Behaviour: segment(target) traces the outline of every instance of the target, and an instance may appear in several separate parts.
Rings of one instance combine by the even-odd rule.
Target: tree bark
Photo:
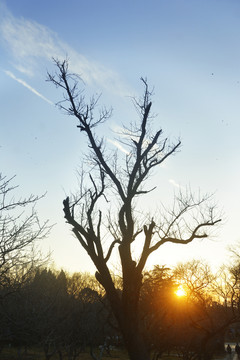
[[[129,356],[130,359],[133,360],[150,360],[150,352],[147,348],[145,343],[143,340],[141,335],[137,332],[133,332],[132,334],[128,334],[128,337],[126,342],[125,343]]]
[[[109,300],[115,316],[118,322],[121,332],[123,336],[124,343],[129,355],[129,359],[134,360],[150,360],[150,352],[148,348],[147,344],[142,334],[139,322],[139,311],[138,307],[139,297],[139,293],[141,286],[141,281],[139,278],[138,281],[132,273],[131,275],[131,279],[128,284],[123,291],[122,296],[120,300],[120,306],[113,300],[116,298],[107,292],[107,295]]]

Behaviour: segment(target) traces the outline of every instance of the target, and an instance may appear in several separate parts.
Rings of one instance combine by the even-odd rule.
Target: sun
[[[181,297],[186,296],[186,292],[183,288],[181,284],[175,292],[175,294],[179,297]]]

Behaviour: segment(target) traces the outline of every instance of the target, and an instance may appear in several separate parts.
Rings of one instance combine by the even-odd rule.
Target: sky
[[[9,177],[16,174],[15,183],[19,185],[19,195],[47,193],[37,206],[40,221],[46,220],[55,225],[49,237],[39,245],[43,252],[50,250],[56,267],[71,271],[94,271],[94,267],[72,234],[63,217],[62,200],[77,188],[76,172],[80,168],[84,142],[76,127],[76,121],[60,112],[56,104],[62,97],[62,93],[46,80],[48,71],[54,72],[53,58],[69,58],[71,70],[81,75],[86,87],[86,94],[101,94],[100,103],[113,108],[113,115],[104,129],[108,145],[113,143],[114,135],[111,131],[138,118],[130,98],[140,96],[142,92],[140,77],[147,77],[148,83],[154,87],[153,107],[155,126],[163,128],[164,134],[174,141],[180,137],[182,142],[181,151],[169,160],[156,176],[158,191],[154,199],[158,203],[168,201],[179,188],[189,185],[194,192],[213,193],[219,208],[224,214],[222,224],[214,237],[187,245],[165,245],[152,256],[148,264],[172,265],[195,258],[204,259],[214,267],[230,261],[228,247],[240,244],[239,218],[240,212],[240,145],[240,2],[236,0],[124,0],[67,0],[36,1],[26,0],[0,0],[0,172]]]

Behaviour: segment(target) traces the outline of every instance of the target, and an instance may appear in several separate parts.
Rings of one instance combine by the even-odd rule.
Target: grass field
[[[12,348],[5,348],[0,354],[0,360],[46,360],[44,353],[41,349],[28,349],[27,352],[23,351],[19,354],[18,349]],[[126,351],[117,349],[118,350],[111,350],[110,355],[104,353],[102,357],[98,356],[100,355],[99,349],[95,349],[94,352],[96,358],[95,360],[111,360],[109,359],[118,360],[130,360]],[[90,353],[90,351],[86,351],[79,354],[76,360],[93,360],[93,358]],[[59,354],[55,353],[49,360],[69,360],[68,355],[62,352],[62,358],[60,359]],[[163,354],[161,358],[163,360],[176,360],[180,358],[176,354],[170,354],[172,355]],[[225,358],[225,354],[213,357],[216,360],[221,360]]]
[[[27,349],[27,351],[22,350],[19,354],[19,349],[13,348],[4,348],[0,354],[0,360],[46,360],[45,356],[43,351],[39,349]],[[126,352],[122,350],[111,350],[111,357],[107,354],[103,354],[101,360],[107,360],[111,359],[118,360],[128,360],[128,356]],[[88,352],[83,352],[79,354],[77,360],[93,360],[93,358],[90,354],[90,351],[86,351]],[[58,353],[56,353],[49,359],[52,360],[60,360]],[[100,360],[99,354],[100,354],[99,350],[95,348],[94,353],[96,356],[96,358]],[[68,360],[68,359],[67,355],[63,353],[62,360]]]

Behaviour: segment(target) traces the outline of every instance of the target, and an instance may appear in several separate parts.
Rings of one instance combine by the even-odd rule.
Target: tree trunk
[[[106,291],[107,297],[117,321],[124,340],[125,346],[128,352],[130,360],[150,360],[150,353],[142,335],[139,325],[139,309],[138,311],[139,294],[142,280],[140,275],[137,275],[136,269],[133,267],[129,270],[127,275],[125,276],[126,282],[124,285],[124,289],[121,296],[117,292],[108,269],[104,266],[98,266],[99,272],[95,273],[96,278],[104,287]]]
[[[112,304],[112,308],[119,325],[121,332],[123,336],[125,346],[128,352],[130,360],[150,360],[150,352],[148,348],[147,344],[143,336],[139,323],[138,301],[136,301],[135,295],[131,294],[128,294],[125,302],[122,298],[121,307],[117,307]]]
[[[129,355],[129,359],[132,360],[150,360],[150,353],[139,331],[140,330],[135,329],[137,330],[131,334],[130,334],[128,329],[127,334],[127,338],[125,341],[125,345]],[[125,340],[125,335],[123,330],[123,335]]]

